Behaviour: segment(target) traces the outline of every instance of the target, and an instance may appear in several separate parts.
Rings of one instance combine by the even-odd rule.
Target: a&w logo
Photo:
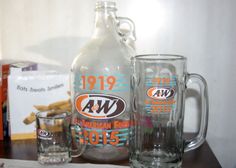
[[[38,138],[40,139],[47,140],[51,140],[52,138],[52,134],[51,133],[47,131],[42,129],[38,129]]]
[[[84,116],[89,117],[87,118],[102,119],[107,119],[116,117],[120,115],[125,111],[126,105],[124,100],[119,97],[111,95],[97,94],[82,94],[77,97],[75,101],[75,106],[77,111]]]
[[[175,93],[175,89],[173,88],[167,88],[151,87],[153,88],[149,88],[147,92],[147,95],[151,98],[161,100],[165,100],[169,99],[173,97]]]

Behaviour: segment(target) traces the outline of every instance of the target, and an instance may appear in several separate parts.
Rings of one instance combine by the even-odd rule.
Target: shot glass
[[[44,112],[38,112],[36,115],[37,137],[37,144],[38,160],[40,164],[50,164],[48,165],[57,164],[69,163],[72,159],[72,157],[77,157],[81,155],[85,149],[85,145],[81,135],[81,129],[79,125],[72,125],[72,114],[66,111],[62,111],[58,114],[54,115],[49,111]]]

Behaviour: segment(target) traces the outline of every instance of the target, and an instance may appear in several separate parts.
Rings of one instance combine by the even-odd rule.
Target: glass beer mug
[[[208,105],[207,84],[203,77],[197,74],[188,74],[186,70],[186,58],[181,56],[173,55],[140,55],[132,59],[133,65],[133,74],[131,82],[132,98],[131,102],[132,106],[132,115],[131,115],[133,126],[130,138],[130,159],[131,167],[136,168],[141,168],[145,167],[152,168],[170,168],[181,167],[183,154],[184,152],[192,150],[200,146],[204,141],[206,136],[208,121]],[[185,93],[191,83],[195,83],[200,87],[201,101],[201,115],[200,122],[201,122],[198,134],[196,137],[190,140],[186,140],[183,138]]]

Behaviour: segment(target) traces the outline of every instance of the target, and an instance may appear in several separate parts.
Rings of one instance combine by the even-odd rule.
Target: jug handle
[[[184,152],[186,152],[197,148],[203,144],[205,140],[207,132],[208,123],[209,107],[208,92],[206,80],[200,75],[198,74],[187,74],[186,81],[187,84],[186,85],[193,83],[195,83],[199,85],[201,98],[201,112],[200,123],[200,127],[197,136],[189,140],[185,140],[184,147]]]
[[[135,25],[133,21],[131,19],[124,17],[117,17],[118,22],[117,25],[117,31],[119,35],[122,39],[126,43],[131,47],[134,48],[134,41],[136,41]],[[129,26],[129,28],[127,29],[122,29],[121,26],[123,24],[125,24]]]

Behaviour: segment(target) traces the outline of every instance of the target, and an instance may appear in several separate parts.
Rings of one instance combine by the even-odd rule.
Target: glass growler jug
[[[82,156],[84,158],[95,161],[104,162],[110,162],[122,160],[128,158],[129,141],[130,101],[130,79],[131,67],[130,59],[134,54],[134,47],[135,35],[134,24],[130,19],[116,16],[116,4],[113,2],[96,2],[95,30],[91,40],[81,49],[79,54],[72,63],[71,72],[71,94],[73,105],[73,113],[79,117],[78,122],[83,131],[81,133],[85,140],[86,148]],[[122,23],[128,25],[128,29],[125,30],[121,28]]]

